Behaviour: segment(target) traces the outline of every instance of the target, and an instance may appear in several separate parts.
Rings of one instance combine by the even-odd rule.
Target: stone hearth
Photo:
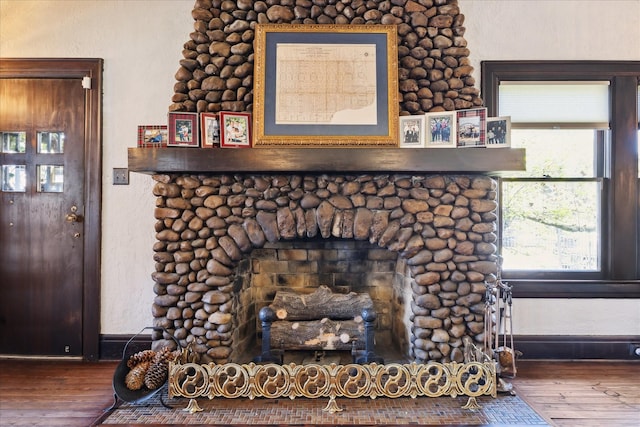
[[[269,261],[256,262],[257,257],[276,247],[298,264],[288,275],[308,275],[321,257],[330,257],[325,250],[338,252],[342,246],[326,246],[328,242],[362,242],[367,248],[350,246],[366,256],[347,269],[357,270],[378,257],[385,263],[395,258],[389,286],[377,288],[376,271],[362,276],[351,284],[369,290],[381,317],[378,333],[397,337],[394,344],[413,360],[462,361],[462,338],[467,336],[482,344],[483,333],[485,281],[495,281],[495,181],[486,176],[464,175],[347,175],[329,174],[154,175],[156,203],[155,285],[154,324],[165,328],[185,346],[190,343],[205,361],[220,363],[236,361],[253,350],[257,313],[279,287],[306,288],[325,284],[340,288],[349,282],[320,283],[327,280],[326,272],[317,271],[316,279],[288,281],[274,273],[271,280],[251,280],[261,274]],[[172,345],[168,337],[154,336],[154,346]],[[315,249],[309,245],[315,241],[323,242]],[[288,249],[281,245],[293,243]]]

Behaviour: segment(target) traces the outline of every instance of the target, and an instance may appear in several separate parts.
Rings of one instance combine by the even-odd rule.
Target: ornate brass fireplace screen
[[[332,413],[342,410],[335,401],[336,397],[358,398],[363,397],[375,398],[381,396],[390,398],[427,396],[432,397],[465,395],[469,397],[464,409],[476,409],[480,407],[476,400],[476,396],[487,395],[496,396],[497,392],[495,363],[491,361],[484,362],[450,363],[431,362],[424,364],[413,363],[405,364],[349,364],[343,365],[297,364],[280,365],[271,363],[259,365],[252,363],[242,365],[233,363],[222,364],[170,363],[169,372],[169,397],[185,397],[191,399],[185,411],[193,412],[201,411],[195,398],[204,397],[211,399],[218,397],[232,398],[245,397],[252,399],[258,397],[271,398],[288,397],[292,399],[299,397],[314,398],[329,397],[329,402],[323,410]]]

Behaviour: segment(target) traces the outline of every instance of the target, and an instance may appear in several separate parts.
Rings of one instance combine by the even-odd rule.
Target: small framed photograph
[[[425,145],[425,115],[409,115],[407,116],[400,116],[399,121],[399,139],[401,148],[423,148]]]
[[[456,111],[446,111],[444,112],[434,112],[425,114],[426,122],[426,148],[456,148],[456,138],[457,118]]]
[[[242,112],[220,112],[219,114],[221,127],[220,128],[220,146],[223,148],[251,148],[251,114]]]
[[[486,143],[486,120],[487,108],[475,108],[477,109],[461,110],[457,110],[457,147],[484,147]]]
[[[167,125],[140,125],[138,128],[138,133],[137,146],[144,148],[163,147],[167,147],[168,139],[168,129]]]
[[[220,118],[218,113],[200,113],[200,121],[201,143],[203,148],[211,148],[220,146]]]
[[[511,129],[511,116],[506,116],[502,117],[493,117],[487,118],[486,148],[503,148],[510,147],[511,143],[510,139]]]
[[[169,135],[168,144],[169,147],[199,147],[198,138],[198,113],[188,113],[176,112],[174,113],[169,113],[168,118]]]

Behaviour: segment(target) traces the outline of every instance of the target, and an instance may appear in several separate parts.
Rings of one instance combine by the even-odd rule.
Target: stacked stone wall
[[[420,114],[431,111],[450,111],[483,106],[472,73],[467,45],[465,38],[464,16],[460,11],[457,0],[390,0],[385,1],[345,0],[282,0],[248,1],[197,0],[193,9],[194,29],[182,52],[183,58],[175,75],[176,81],[169,111],[208,112],[231,111],[253,111],[254,59],[254,34],[256,24],[307,24],[338,25],[375,24],[396,25],[398,33],[398,65],[400,114]]]
[[[156,295],[153,306],[154,324],[165,328],[185,346],[190,345],[206,360],[222,363],[239,359],[234,341],[237,325],[249,330],[250,316],[240,309],[256,303],[246,290],[250,285],[251,263],[247,261],[251,252],[277,242],[329,239],[362,240],[398,255],[405,269],[410,292],[399,291],[393,295],[410,295],[410,301],[399,301],[408,313],[406,329],[410,331],[411,357],[416,360],[462,361],[462,337],[467,336],[479,343],[483,342],[485,282],[495,282],[496,220],[495,181],[485,176],[321,175],[156,175],[154,193],[157,197],[154,287]],[[172,345],[170,338],[154,335],[154,346]]]

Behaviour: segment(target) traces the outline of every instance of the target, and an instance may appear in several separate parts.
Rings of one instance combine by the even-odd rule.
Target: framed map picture
[[[390,25],[325,25],[303,24],[257,24],[255,37],[254,108],[254,147],[288,146],[293,147],[319,147],[323,146],[344,147],[398,146],[398,86],[397,27]]]

